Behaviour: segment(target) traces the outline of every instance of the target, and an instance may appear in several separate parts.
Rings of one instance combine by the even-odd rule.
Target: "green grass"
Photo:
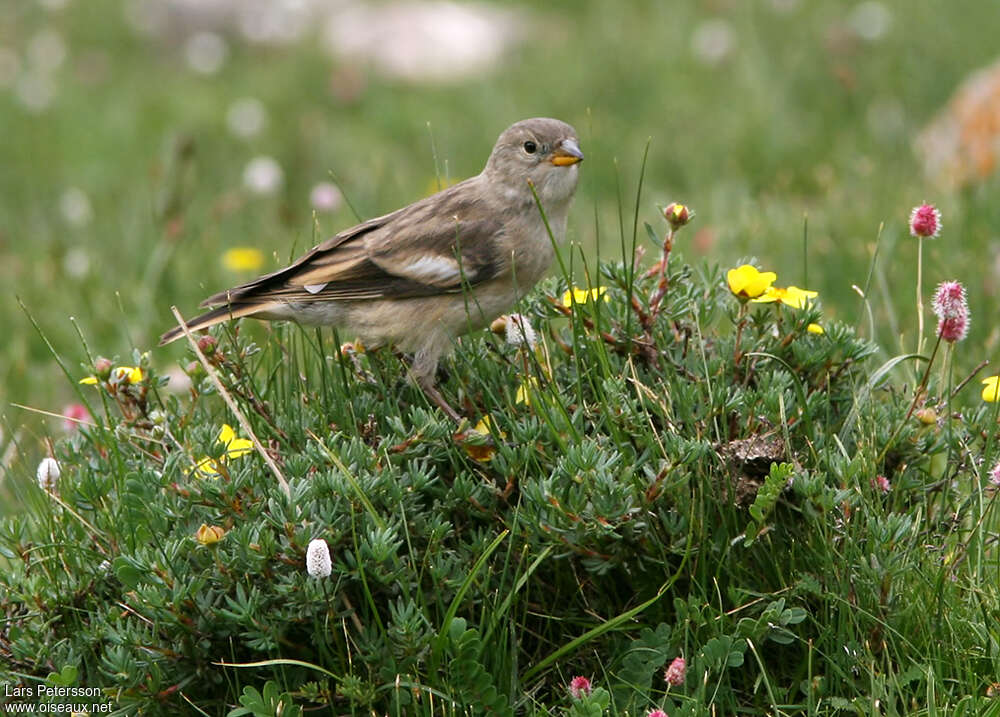
[[[335,705],[334,714],[478,714],[489,703],[497,714],[641,714],[662,704],[672,716],[691,714],[988,714],[987,690],[999,673],[995,494],[981,489],[996,458],[996,405],[981,404],[975,380],[948,402],[941,398],[996,351],[997,333],[987,318],[996,281],[991,255],[999,221],[995,180],[951,194],[921,174],[912,139],[968,72],[994,59],[992,16],[980,3],[909,3],[897,1],[888,35],[873,43],[849,37],[842,4],[806,3],[784,15],[765,3],[553,3],[526,21],[531,40],[492,73],[457,86],[415,87],[370,77],[356,101],[329,93],[331,62],[311,44],[267,51],[233,42],[221,74],[207,78],[187,71],[178,46],[133,35],[115,2],[72,3],[57,13],[20,3],[0,26],[0,43],[21,53],[41,26],[58,29],[69,48],[52,108],[34,116],[0,90],[0,243],[7,310],[0,314],[4,455],[0,540],[0,656],[8,685],[76,667],[64,682],[115,689],[115,705],[154,712],[201,709],[222,715],[249,686],[271,697],[287,691],[298,706]],[[459,436],[406,381],[393,356],[340,357],[332,333],[249,324],[223,338],[216,369],[292,488],[288,498],[258,455],[233,460],[220,481],[192,477],[192,461],[215,452],[222,422],[245,434],[203,373],[195,372],[195,395],[175,397],[156,379],[191,356],[183,345],[153,349],[174,304],[189,315],[203,296],[248,278],[225,270],[219,257],[234,245],[261,248],[273,268],[356,219],[350,207],[312,219],[308,188],[333,174],[361,217],[375,216],[423,195],[439,173],[461,178],[478,172],[497,133],[512,121],[538,114],[561,117],[578,127],[586,157],[564,259],[575,284],[607,284],[610,298],[563,317],[543,296],[560,296],[571,277],[550,278],[523,308],[547,337],[548,360],[513,350],[487,335],[468,338],[446,364],[445,394],[473,418],[488,414],[503,434],[489,462],[475,461],[467,450],[485,439]],[[925,302],[938,280],[962,279],[975,317],[969,339],[936,358],[928,387],[938,424],[905,420],[924,363],[894,358],[915,350],[915,246],[905,229],[909,208],[925,199],[942,207],[945,233],[924,247]],[[635,241],[656,256],[642,224],[665,230],[656,208],[676,199],[692,206],[698,218],[678,235],[664,311],[646,336],[628,298],[650,294],[620,267]],[[751,255],[787,283],[820,290],[822,314],[757,307],[734,340],[743,315],[723,284],[724,271]],[[77,385],[97,354],[146,368],[146,397]],[[704,65],[691,54],[691,34],[715,16],[734,28],[734,52],[719,66]],[[273,155],[285,169],[285,188],[274,198],[251,198],[240,189],[243,166],[257,154]],[[224,114],[234,99],[260,98],[271,117],[264,133],[247,142],[227,133]],[[86,399],[99,425],[59,442],[59,421],[39,415]],[[305,545],[321,534],[334,551],[334,576],[322,583],[305,577]],[[57,205],[68,186],[85,190],[95,215],[83,228],[66,224]],[[34,486],[37,458],[52,451],[63,465],[59,504]],[[661,670],[679,653],[689,660],[687,683],[667,692]],[[584,674],[598,687],[589,700],[569,701],[564,686]],[[192,537],[202,522],[228,530],[220,545],[202,548]],[[235,669],[212,663],[299,659],[336,675],[288,663]],[[747,439],[764,452],[763,469],[732,458]],[[764,477],[778,463],[788,464],[794,482],[786,491]],[[531,374],[540,379],[530,407],[516,402],[517,387]],[[91,261],[85,276],[66,271],[66,256],[82,250]],[[656,342],[653,354],[626,349],[636,337]],[[585,317],[620,339],[614,346],[599,339]],[[803,331],[810,317],[828,328],[821,338]],[[879,473],[892,480],[887,496],[871,487]],[[887,106],[900,123],[873,122]],[[866,306],[851,287],[869,287]]]
[[[99,384],[100,421],[54,449],[64,472],[53,493],[42,493],[28,475],[11,481],[26,514],[0,523],[0,548],[9,565],[5,580],[7,680],[100,686],[121,709],[169,713],[195,705],[208,714],[223,714],[239,700],[255,714],[273,714],[277,702],[332,709],[334,714],[641,714],[660,706],[672,714],[983,714],[996,673],[995,496],[983,473],[995,460],[995,405],[982,404],[938,425],[909,418],[910,392],[886,381],[876,345],[814,308],[742,305],[724,288],[718,271],[674,262],[658,313],[648,299],[656,284],[615,263],[589,267],[607,297],[560,310],[565,278],[548,280],[524,307],[544,337],[539,351],[510,347],[490,335],[463,339],[442,388],[472,418],[489,415],[493,437],[459,431],[406,382],[401,362],[389,354],[329,354],[330,336],[282,326],[260,345],[231,334],[206,350],[209,370],[192,370],[196,390],[189,396],[168,395],[145,355],[143,381]],[[270,467],[254,452],[222,460],[211,477],[192,469],[225,450],[216,437],[225,421],[261,439],[277,465]],[[330,578],[309,578],[303,567],[306,545],[317,537],[328,541],[334,559]],[[927,405],[946,417],[949,374],[933,371]],[[678,655],[689,662],[684,684],[666,688],[661,671]],[[593,693],[573,700],[565,689],[575,674],[591,677]],[[219,543],[199,545],[199,525],[219,526]],[[248,422],[224,408],[216,378]],[[822,336],[806,330],[817,319],[827,324]],[[888,494],[877,489],[876,474],[891,481]],[[518,386],[528,386],[529,405],[516,399]]]
[[[831,312],[853,321],[859,310],[851,285],[862,282],[884,222],[875,293],[882,341],[896,349],[894,329],[912,317],[912,246],[904,232],[908,209],[925,199],[942,205],[948,233],[928,248],[929,281],[967,276],[974,310],[985,306],[994,282],[980,262],[998,223],[994,183],[961,195],[943,195],[922,175],[911,151],[914,134],[945,101],[962,75],[992,59],[995,39],[979,3],[886,3],[893,13],[889,32],[880,42],[844,41],[845,10],[840,5],[805,3],[791,13],[777,13],[765,2],[705,9],[693,3],[557,3],[525,23],[531,40],[495,72],[456,87],[413,87],[371,76],[356,102],[342,102],[329,92],[330,61],[308,42],[299,48],[264,50],[232,42],[230,58],[218,76],[206,78],[188,71],[178,44],[141,38],[126,27],[119,3],[102,1],[51,13],[20,3],[0,31],[0,42],[23,53],[37,28],[52,27],[63,35],[70,57],[55,74],[56,98],[50,110],[38,116],[24,111],[9,90],[0,96],[9,141],[0,145],[0,215],[8,260],[0,269],[8,300],[2,326],[7,340],[0,358],[5,400],[56,410],[70,397],[46,349],[12,298],[19,294],[60,351],[75,363],[82,358],[71,315],[98,353],[128,355],[134,345],[145,350],[171,322],[171,303],[188,312],[207,294],[246,278],[228,273],[217,261],[226,247],[249,245],[263,249],[275,268],[315,239],[307,196],[311,185],[334,174],[363,217],[385,212],[423,195],[435,176],[431,131],[440,167],[456,178],[478,172],[498,131],[516,119],[540,113],[564,118],[578,126],[588,156],[570,233],[593,256],[599,236],[616,236],[619,186],[630,197],[646,141],[651,139],[646,188],[639,213],[648,220],[657,205],[680,199],[697,209],[711,259],[726,264],[751,253],[787,277],[821,290]],[[242,168],[256,154],[273,154],[285,168],[286,189],[273,200],[249,200],[239,193]],[[734,30],[735,50],[720,66],[705,66],[691,52],[691,34],[712,17],[726,17]],[[248,143],[225,131],[225,109],[246,95],[261,99],[271,119],[264,133]],[[65,225],[57,209],[60,194],[72,185],[84,189],[93,204],[94,221],[82,230]],[[66,273],[64,259],[74,248],[89,256],[92,271],[80,279]],[[870,109],[887,104],[900,110],[899,127],[872,126]],[[348,208],[319,220],[319,238],[354,222]],[[976,321],[973,337],[992,349],[997,341],[987,321]],[[171,349],[156,352],[161,366],[179,354]],[[28,417],[17,411],[8,418],[16,427]],[[895,306],[896,323],[886,321],[885,306]],[[804,256],[802,234],[807,215],[809,242]],[[190,155],[178,157],[178,144],[190,147]]]

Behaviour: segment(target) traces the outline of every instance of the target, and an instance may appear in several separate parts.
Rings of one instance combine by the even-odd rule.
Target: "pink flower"
[[[933,310],[938,319],[937,335],[942,339],[953,343],[965,338],[968,332],[969,322],[969,311],[964,287],[958,281],[947,281],[941,283],[936,290],[933,302]]]
[[[912,210],[909,223],[911,236],[922,238],[935,238],[939,235],[941,228],[941,214],[933,205],[923,204]]]
[[[878,475],[872,479],[872,487],[880,491],[884,494],[888,494],[891,489],[891,485],[888,479],[883,475]]]
[[[686,660],[682,657],[678,656],[670,664],[664,674],[664,678],[667,683],[672,686],[678,686],[683,684],[686,674]]]
[[[310,203],[315,210],[321,212],[332,212],[339,208],[343,202],[343,198],[341,193],[337,186],[329,182],[322,182],[313,186],[310,193]]]
[[[1000,487],[1000,461],[989,471],[989,480],[991,484],[995,487]]]
[[[575,699],[580,699],[591,694],[592,690],[591,682],[588,678],[581,676],[576,676],[571,681],[568,688],[571,696]]]
[[[72,403],[67,405],[63,409],[62,414],[64,418],[62,425],[64,432],[69,434],[73,433],[79,429],[81,423],[85,423],[90,421],[91,417],[85,406],[79,403]]]
[[[647,717],[669,717],[669,715],[664,711],[660,709],[656,709],[651,711],[647,715]]]

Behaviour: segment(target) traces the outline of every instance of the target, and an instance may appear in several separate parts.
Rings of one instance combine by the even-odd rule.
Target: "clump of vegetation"
[[[620,262],[566,266],[493,331],[462,338],[440,386],[468,420],[456,427],[405,381],[405,365],[390,353],[369,353],[326,332],[283,327],[257,343],[236,327],[192,345],[187,394],[169,393],[148,352],[126,362],[88,358],[80,389],[93,419],[53,446],[51,459],[20,489],[26,512],[0,523],[2,680],[11,685],[98,686],[107,702],[144,713],[299,714],[322,707],[336,714],[881,714],[982,713],[996,688],[998,592],[982,587],[996,580],[996,379],[973,400],[960,400],[969,382],[951,377],[956,303],[950,304],[925,371],[916,353],[880,360],[876,345],[842,322],[824,316],[820,298],[744,261],[730,271],[684,264],[673,253],[692,212],[671,204],[664,229],[645,227],[659,257],[650,269],[638,261],[637,234],[623,236]]]

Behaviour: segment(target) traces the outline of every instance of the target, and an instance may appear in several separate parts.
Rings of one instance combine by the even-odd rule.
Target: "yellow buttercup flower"
[[[226,449],[225,456],[230,459],[238,458],[250,452],[254,449],[253,442],[247,439],[237,437],[234,430],[227,424],[223,424],[222,428],[218,437],[217,441],[226,445]]]
[[[119,383],[141,383],[143,379],[142,369],[138,367],[120,366],[113,369],[111,372],[110,380]],[[78,384],[91,385],[95,385],[100,382],[96,376],[89,376],[80,380]]]
[[[727,271],[727,282],[732,293],[741,300],[752,299],[760,296],[769,289],[777,277],[774,272],[761,272],[754,266],[746,264]]]
[[[471,443],[462,444],[464,449],[470,457],[479,462],[487,462],[493,458],[496,452],[496,445],[492,442],[488,442],[483,444]],[[496,439],[501,439],[506,438],[506,434],[498,430],[492,425],[491,416],[487,415],[480,420],[472,430],[472,432],[485,436],[491,436]]]
[[[482,435],[496,435],[501,438],[506,438],[506,434],[503,432],[496,429],[492,424],[492,420],[489,415],[485,415],[476,425],[473,429],[476,432]]]
[[[825,333],[825,331],[822,326],[816,323],[810,323],[807,327],[807,331],[812,334],[821,335]]]
[[[562,303],[564,307],[570,307],[574,304],[583,304],[589,301],[595,301],[601,297],[606,303],[609,299],[606,295],[606,287],[601,286],[589,290],[580,289],[576,287],[566,291],[562,298]]]
[[[1000,375],[993,375],[981,381],[985,386],[981,395],[983,400],[987,402],[993,402],[997,401],[998,395],[998,391],[1000,391]]]
[[[258,271],[263,267],[265,260],[264,253],[258,249],[247,247],[236,247],[230,249],[223,253],[222,258],[222,262],[225,268],[235,272],[254,272]]]
[[[818,292],[814,291],[801,289],[795,286],[790,286],[786,288],[770,287],[760,296],[752,300],[756,303],[764,303],[779,302],[797,309],[801,309],[806,308],[810,300],[818,296]]]
[[[143,373],[139,367],[119,366],[112,371],[112,377],[119,382],[138,383],[142,382],[143,378]]]
[[[203,477],[216,478],[220,473],[220,465],[241,457],[255,449],[251,440],[237,437],[232,427],[227,424],[223,424],[216,442],[226,445],[225,452],[218,458],[206,457],[198,461],[195,467],[189,472],[194,472]]]

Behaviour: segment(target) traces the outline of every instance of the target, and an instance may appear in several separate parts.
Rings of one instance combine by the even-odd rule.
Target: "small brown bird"
[[[536,117],[515,123],[500,135],[482,173],[394,212],[359,224],[323,242],[287,267],[207,298],[201,306],[217,307],[187,323],[192,331],[241,317],[334,326],[372,348],[389,345],[414,354],[409,375],[432,400],[455,421],[460,418],[434,386],[439,358],[450,349],[456,336],[485,326],[506,311],[543,276],[554,256],[553,246],[535,199],[536,194],[554,237],[561,242],[565,234],[568,211],[578,180],[578,164],[583,158],[574,128],[560,120]],[[180,326],[162,335],[161,346],[184,335]]]

